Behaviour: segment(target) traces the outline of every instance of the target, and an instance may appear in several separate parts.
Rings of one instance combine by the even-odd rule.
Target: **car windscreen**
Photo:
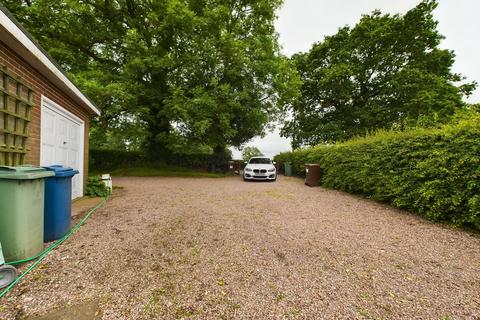
[[[272,164],[271,159],[267,158],[252,158],[251,160],[250,158],[249,164]]]

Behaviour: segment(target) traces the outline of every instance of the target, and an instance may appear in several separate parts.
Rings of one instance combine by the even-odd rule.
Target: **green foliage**
[[[139,109],[135,103],[137,97],[129,83],[129,75],[124,65],[128,60],[125,53],[128,49],[124,42],[128,28],[136,28],[135,17],[140,18],[127,9],[135,10],[129,5],[132,1],[85,1],[63,0],[59,1],[39,0],[7,0],[2,2],[15,16],[19,21],[48,52],[81,88],[101,109],[103,115],[91,122],[91,145],[98,148],[104,147],[136,150],[143,141],[142,136],[145,130],[145,122],[141,120]],[[132,13],[131,17],[125,16]]]
[[[21,22],[61,65],[102,110],[102,116],[92,123],[91,139],[93,147],[123,150],[146,150],[152,159],[158,159],[166,153],[189,150],[191,154],[208,149],[221,152],[228,145],[239,146],[265,130],[267,121],[274,120],[286,103],[298,93],[298,78],[289,61],[281,55],[274,27],[275,12],[281,4],[281,0],[250,0],[242,1],[220,0],[205,1],[201,0],[116,0],[112,1],[96,0],[81,1],[67,0],[5,0],[5,4]]]
[[[216,178],[225,177],[227,174],[217,173],[213,173],[200,170],[194,170],[180,167],[163,165],[164,166],[138,167],[134,167],[122,168],[114,169],[111,173],[111,175],[118,176],[146,177],[186,177],[209,178]]]
[[[226,171],[227,162],[231,159],[231,154],[230,150],[226,150],[222,153],[218,154],[166,154],[156,161],[152,161],[145,156],[142,152],[134,151],[124,151],[100,149],[95,149],[89,151],[89,167],[91,171],[99,172],[102,171],[110,171],[121,168],[158,167],[162,167],[166,165],[173,165],[177,167],[181,167],[191,169],[200,169],[207,170],[211,165],[215,166],[216,171]]]
[[[188,34],[189,40],[182,49],[186,52],[181,58],[182,67],[172,72],[172,96],[167,99],[165,113],[178,124],[175,129],[180,135],[193,141],[202,142],[214,147],[227,145],[240,146],[251,138],[264,132],[265,124],[276,119],[283,105],[296,95],[296,85],[298,81],[288,61],[280,55],[274,25],[275,11],[282,2],[277,0],[235,1],[215,0],[202,7],[201,12],[193,9],[194,23],[198,24],[196,33]]]
[[[319,146],[278,155],[274,158],[279,162],[292,161],[295,171],[299,176],[304,174],[303,164],[310,162],[320,163],[322,171],[322,184],[327,187],[364,195],[373,199],[390,203],[397,207],[421,214],[430,219],[448,221],[458,225],[473,225],[480,230],[480,156],[480,117],[476,116],[472,119],[434,129],[419,129],[403,132],[384,131],[364,138],[356,138],[344,143],[328,146]]]
[[[106,197],[110,194],[110,190],[104,183],[99,176],[91,176],[89,177],[88,178],[87,185],[85,193],[86,196],[97,197]]]
[[[246,161],[250,160],[251,157],[257,156],[261,156],[265,155],[256,147],[252,146],[248,146],[244,148],[243,147],[242,156],[243,160]]]
[[[111,171],[111,170],[123,167],[132,167],[144,165],[147,162],[144,156],[141,152],[133,151],[123,151],[103,149],[89,149],[89,169],[91,173],[92,171],[101,173],[101,171]]]
[[[436,0],[425,0],[404,15],[385,15],[378,11],[363,16],[354,28],[346,27],[342,28],[335,34],[314,45],[309,52],[296,55],[292,58],[303,81],[301,91],[303,95],[286,109],[292,116],[292,120],[287,121],[283,129],[283,134],[292,137],[294,147],[342,141],[380,129],[402,129],[408,126],[425,125],[430,127],[435,124],[448,122],[455,111],[464,107],[461,96],[470,94],[476,87],[476,83],[454,85],[464,78],[451,71],[455,56],[452,51],[439,48],[440,41],[444,38],[437,32],[437,23],[431,14],[438,4]]]

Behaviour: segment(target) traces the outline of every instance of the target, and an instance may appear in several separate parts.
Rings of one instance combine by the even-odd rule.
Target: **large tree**
[[[189,141],[204,142],[217,149],[222,149],[227,145],[240,146],[255,136],[264,132],[267,123],[275,120],[281,109],[297,92],[298,79],[287,61],[280,54],[274,27],[275,11],[282,2],[278,0],[236,1],[215,0],[196,13],[201,25],[185,45],[181,60],[183,65],[173,73],[172,96],[168,99],[166,109],[170,119],[175,120],[176,132]]]
[[[404,15],[389,15],[376,11],[369,15],[363,16],[357,25],[352,28],[348,27],[341,28],[336,35],[326,37],[322,42],[315,44],[309,52],[293,55],[293,60],[303,81],[302,96],[287,108],[292,117],[283,128],[283,134],[292,137],[294,146],[333,142],[343,140],[379,129],[401,128],[426,117],[438,121],[447,121],[456,109],[463,108],[462,95],[471,93],[476,84],[456,85],[463,77],[450,71],[455,59],[452,51],[439,48],[440,42],[443,38],[437,30],[437,23],[431,14],[437,5],[437,1],[425,0]]]
[[[203,150],[207,147],[220,153],[229,145],[238,146],[264,131],[267,123],[277,116],[282,106],[295,95],[298,81],[287,60],[280,55],[273,23],[281,0],[86,0],[82,1],[68,0],[49,1],[45,0],[6,0],[5,4],[49,52],[69,73],[102,110],[102,116],[94,125],[91,133],[93,145],[121,147],[144,142],[145,150],[154,158],[161,158],[166,154],[191,148]]]
[[[137,18],[143,1],[110,1],[88,0],[84,1],[66,0],[53,1],[45,0],[6,0],[2,1],[20,22],[63,68],[68,74],[97,105],[102,110],[102,116],[91,123],[91,147],[120,148],[133,145],[137,148],[143,141],[145,124],[140,117],[143,110],[136,103],[138,99],[137,92],[129,85],[131,82],[129,65],[132,61],[128,59],[130,32],[143,26]]]

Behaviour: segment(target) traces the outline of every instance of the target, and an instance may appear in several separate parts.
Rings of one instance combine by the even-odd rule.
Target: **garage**
[[[83,92],[78,88],[55,61],[36,42],[2,5],[0,5],[0,165],[14,166],[27,164],[44,166],[58,164],[71,167],[81,172],[73,180],[72,199],[83,195],[88,174],[88,131],[91,118],[100,115],[99,111]]]
[[[72,198],[83,196],[83,180],[79,177],[83,176],[82,172],[83,164],[83,149],[82,145],[83,139],[81,139],[84,128],[84,121],[83,121],[62,107],[46,97],[42,97],[41,104],[41,136],[40,165],[47,166],[58,164],[78,169],[81,174],[74,176],[72,183]]]

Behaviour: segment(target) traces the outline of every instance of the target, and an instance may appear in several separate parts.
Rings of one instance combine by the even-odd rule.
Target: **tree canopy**
[[[292,137],[294,147],[339,141],[380,129],[402,128],[421,119],[428,118],[440,122],[447,121],[457,110],[466,106],[462,101],[463,95],[468,95],[475,87],[475,83],[465,84],[457,84],[463,79],[461,75],[453,73],[451,69],[455,56],[452,51],[439,48],[440,42],[443,38],[437,30],[437,24],[431,12],[437,7],[437,1],[425,0],[404,15],[382,14],[379,10],[364,16],[353,28],[343,27],[335,35],[326,37],[323,41],[315,44],[309,52],[297,54],[292,57],[302,80],[301,97],[295,100],[286,110],[291,116],[283,128],[283,134]]]
[[[256,147],[252,146],[246,146],[242,151],[242,157],[244,161],[248,161],[251,158],[255,156],[261,156],[265,155]]]
[[[87,0],[83,1],[65,0],[52,1],[44,0],[6,0],[5,4],[101,109],[102,115],[91,127],[92,146],[115,148],[145,148],[154,159],[170,152],[182,152],[186,150],[222,150],[227,146],[240,146],[255,136],[263,133],[269,122],[276,119],[284,105],[297,94],[299,81],[289,61],[280,54],[277,38],[274,28],[275,13],[282,0]]]

